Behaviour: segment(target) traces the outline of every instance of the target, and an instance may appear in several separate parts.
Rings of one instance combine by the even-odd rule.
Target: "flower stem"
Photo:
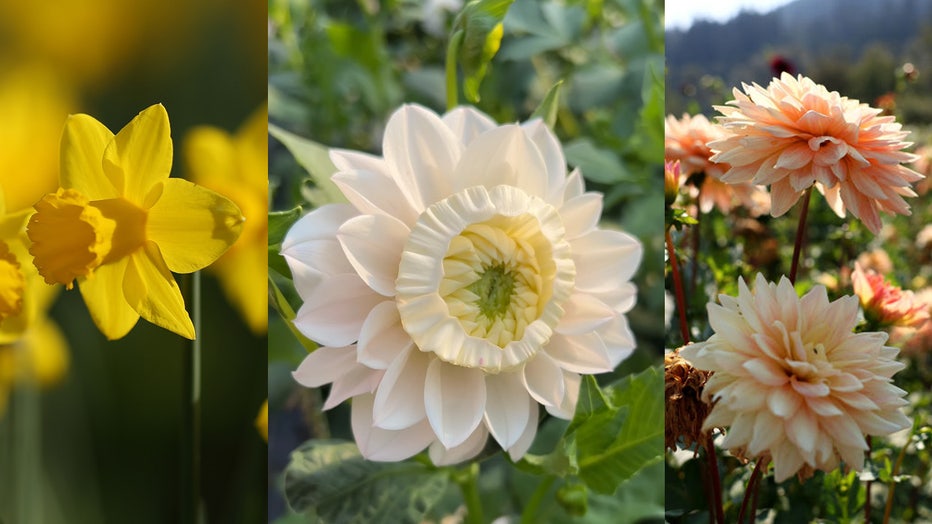
[[[520,524],[532,524],[538,521],[537,516],[537,512],[543,500],[549,491],[556,479],[554,475],[549,475],[541,480],[524,509],[521,517]]]
[[[467,511],[465,522],[468,524],[482,524],[484,520],[481,500],[479,495],[478,486],[479,466],[478,462],[473,462],[463,469],[456,472],[453,477],[455,481],[459,486],[462,492]]]
[[[183,367],[182,424],[182,469],[181,473],[182,523],[194,524],[200,521],[200,465],[201,424],[200,415],[201,374],[201,342],[199,336],[201,332],[201,297],[200,272],[195,272],[186,279],[186,295],[190,299],[192,319],[196,335],[184,353]]]
[[[458,30],[452,35],[447,49],[446,60],[446,107],[448,111],[454,109],[458,104],[457,75],[457,56],[465,34],[462,30]]]
[[[41,453],[39,448],[41,443],[41,424],[38,386],[33,379],[33,370],[25,367],[30,365],[30,356],[26,353],[27,349],[25,344],[21,342],[17,346],[19,370],[25,379],[18,382],[14,394],[14,420],[11,425],[13,432],[13,460],[15,476],[14,493],[16,522],[43,522],[40,492]]]
[[[709,472],[709,476],[711,481],[713,505],[710,510],[715,516],[715,520],[717,524],[725,524],[721,485],[721,481],[718,468],[716,451],[712,437],[711,432],[705,432],[703,446],[705,449],[708,462]]]
[[[794,249],[789,278],[790,282],[795,284],[804,237],[807,217],[812,189],[810,187],[805,193],[802,206],[794,244]]]
[[[896,482],[896,478],[899,474],[900,469],[907,449],[918,427],[918,423],[914,423],[913,427],[906,443],[900,451],[894,464],[891,474],[891,479],[888,487],[888,491],[883,520],[883,524],[888,524],[890,520],[892,512]]]
[[[679,319],[680,330],[684,345],[689,344],[689,331],[686,316],[686,303],[682,280],[679,270],[673,243],[672,236],[668,228],[665,233],[665,238],[671,269],[677,306],[677,312]]]
[[[737,522],[739,524],[743,523],[745,513],[749,500],[753,497],[753,493],[758,489],[758,483],[762,473],[762,468],[766,457],[761,457],[757,462],[747,485],[740,509]],[[752,513],[750,516],[750,522],[753,523],[756,516]],[[752,512],[755,511],[756,508],[752,508]]]
[[[870,524],[871,508],[871,495],[872,481],[868,479],[865,483],[865,505],[864,510],[865,524]],[[872,448],[872,440],[870,435],[866,435],[866,440],[868,448],[866,452],[867,456],[867,463],[870,465]]]

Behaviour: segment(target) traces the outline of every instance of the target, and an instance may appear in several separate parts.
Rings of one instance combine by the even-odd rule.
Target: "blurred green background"
[[[0,112],[16,114],[12,105],[25,97],[51,114],[31,113],[20,121],[8,119],[0,125],[0,136],[11,138],[0,153],[0,185],[32,179],[39,194],[57,187],[58,159],[58,142],[66,113],[90,113],[115,132],[150,104],[161,102],[169,112],[175,154],[171,176],[187,176],[181,154],[186,132],[195,125],[211,125],[232,132],[266,100],[265,4],[254,1],[201,0],[186,2],[96,0],[37,3],[0,0],[0,93],[8,92],[18,70],[42,71],[54,88],[34,84],[20,96],[0,97]],[[50,312],[68,341],[70,362],[65,377],[41,392],[41,492],[32,494],[44,522],[176,522],[180,519],[183,365],[191,349],[188,341],[142,321],[120,341],[107,342],[93,325],[77,289],[62,292]],[[266,507],[266,445],[253,422],[266,396],[266,334],[251,332],[221,291],[218,280],[208,270],[202,278],[203,322],[197,335],[202,342],[201,489],[207,522],[262,522]],[[15,481],[12,473],[13,439],[17,417],[14,397],[0,421],[0,520],[10,524]],[[266,279],[264,274],[243,274],[243,279]],[[55,97],[41,98],[46,90],[58,92]],[[175,276],[183,288],[187,277]]]

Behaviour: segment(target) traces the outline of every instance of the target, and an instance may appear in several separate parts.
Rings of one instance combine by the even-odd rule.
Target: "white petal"
[[[602,339],[598,334],[590,332],[577,335],[568,336],[559,334],[554,334],[544,349],[548,355],[557,361],[563,369],[584,374],[593,374],[607,372],[613,370],[612,360]]]
[[[345,346],[357,341],[363,324],[371,309],[385,298],[373,292],[358,276],[352,274],[344,274],[330,277],[319,284],[298,311],[293,324],[307,337],[323,345],[334,346]]]
[[[496,128],[477,137],[464,151],[453,175],[457,191],[477,185],[492,188],[499,185],[505,185],[517,187],[530,195],[545,199],[548,191],[546,166],[536,146],[517,125],[504,125]]]
[[[384,373],[382,370],[374,370],[358,363],[345,374],[333,382],[327,399],[324,404],[323,409],[326,410],[332,409],[347,399],[362,394],[373,393],[378,385]]]
[[[566,238],[573,239],[589,232],[596,227],[601,216],[603,199],[601,193],[585,193],[585,194],[575,197],[565,202],[560,210],[560,213],[566,229]]]
[[[616,287],[630,280],[639,266],[643,251],[640,242],[633,236],[618,231],[596,230],[571,241],[577,272],[576,281],[577,289],[595,291]]]
[[[394,217],[409,225],[413,224],[417,217],[417,213],[405,194],[388,172],[387,167],[383,165],[377,170],[360,170],[342,171],[333,175],[331,179],[346,196],[348,201],[363,214],[382,214]]]
[[[427,371],[424,392],[427,417],[441,443],[448,449],[462,444],[481,422],[486,402],[486,390],[482,372],[476,369],[460,367],[449,364],[435,358],[430,364]]]
[[[563,371],[563,377],[565,393],[563,400],[559,406],[545,406],[547,412],[556,417],[568,420],[573,418],[578,400],[581,383],[581,377],[579,374],[567,371]]]
[[[563,182],[567,175],[567,167],[564,155],[559,140],[542,119],[535,119],[521,125],[525,132],[536,146],[543,159],[546,166],[547,182],[547,201],[558,205],[563,187]]]
[[[300,384],[306,387],[318,387],[331,382],[342,376],[355,366],[356,358],[355,346],[337,347],[324,347],[318,348],[307,355],[296,370],[292,374],[293,378]]]
[[[564,399],[565,393],[565,387],[563,371],[555,360],[550,357],[545,353],[538,353],[526,363],[523,375],[527,390],[534,399],[546,406],[560,406]]]
[[[427,369],[431,360],[430,356],[412,347],[400,354],[387,369],[376,392],[373,415],[373,424],[383,429],[403,429],[423,420],[426,415],[424,394]]]
[[[416,454],[426,448],[435,437],[429,425],[426,420],[421,423],[404,430],[393,431],[376,428],[372,424],[373,395],[361,395],[353,398],[351,417],[351,424],[354,436],[361,453],[367,460],[391,462],[404,460]]]
[[[519,373],[501,373],[486,376],[487,403],[485,410],[485,421],[489,431],[503,449],[507,449],[514,445],[525,430],[530,415],[529,402],[529,396],[523,384]]]
[[[565,181],[563,198],[564,202],[568,201],[583,194],[585,190],[583,178],[581,172],[577,167],[570,172]]]
[[[351,206],[344,204],[329,204],[312,211],[297,221],[288,232],[283,240],[280,252],[289,266],[298,294],[304,299],[312,293],[314,288],[326,277],[333,275],[354,272],[335,238],[336,231],[344,222],[358,213]]]
[[[444,466],[456,464],[470,459],[476,456],[484,449],[489,435],[488,431],[484,425],[480,424],[466,440],[461,444],[449,449],[445,448],[439,440],[435,440],[429,447],[429,455],[433,463],[438,466]]]
[[[383,142],[383,155],[393,174],[396,181],[414,205],[417,212],[422,212],[427,206],[444,198],[451,193],[452,183],[451,175],[462,153],[463,147],[459,140],[447,127],[435,113],[419,105],[406,104],[392,114],[386,126]]]
[[[593,331],[613,320],[616,314],[612,309],[590,294],[582,293],[573,293],[564,304],[565,313],[555,330],[559,333],[570,335],[580,334]]]
[[[612,368],[617,367],[619,363],[632,354],[636,346],[636,342],[625,315],[621,314],[615,316],[613,321],[602,328],[598,332],[605,346],[611,360],[611,364]]]
[[[782,482],[797,472],[803,464],[804,460],[802,456],[795,446],[788,440],[784,440],[772,450],[775,482]]]
[[[396,306],[394,301],[384,301],[373,308],[362,326],[357,347],[357,358],[359,362],[374,369],[386,369],[399,354],[413,345],[413,342],[408,334],[403,330]]]
[[[374,290],[384,296],[395,296],[395,279],[396,279],[403,249],[410,231],[406,225],[394,218],[383,215],[362,215],[349,220],[340,227],[336,235],[348,259],[362,279]]]
[[[538,405],[533,398],[528,397],[529,407],[530,413],[528,421],[523,432],[514,444],[507,450],[512,461],[516,461],[520,460],[530,447],[533,442],[537,432],[539,416],[539,410]]]
[[[442,120],[447,127],[459,138],[464,146],[468,146],[476,137],[496,127],[496,122],[485,114],[472,107],[464,106],[459,106],[443,115]]]

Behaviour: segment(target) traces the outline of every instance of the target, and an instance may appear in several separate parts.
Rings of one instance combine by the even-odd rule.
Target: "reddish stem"
[[[679,323],[684,346],[689,343],[689,332],[686,317],[686,303],[682,280],[678,265],[673,243],[672,236],[668,228],[665,234],[666,245],[671,268],[674,286],[674,291],[677,304],[677,310],[679,319]]]
[[[722,498],[721,482],[717,462],[717,457],[713,440],[710,432],[705,433],[705,441],[703,444],[706,450],[706,454],[709,465],[709,474],[712,484],[713,500],[709,510],[714,513],[717,524],[725,524],[724,512]]]
[[[805,191],[804,197],[795,239],[793,256],[789,278],[790,282],[795,284],[796,280],[805,232],[806,219],[807,219],[811,193],[811,187]]]
[[[746,509],[750,498],[753,498],[753,493],[758,489],[758,482],[761,476],[761,471],[764,464],[765,458],[761,457],[757,462],[748,483],[742,502],[737,521],[739,524],[743,523]],[[751,521],[753,524],[754,518],[753,511],[757,508],[752,508]]]
[[[865,484],[866,495],[865,496],[865,507],[864,511],[865,521],[864,519],[865,524],[870,524],[871,508],[871,495],[872,481],[868,479]],[[867,452],[867,463],[870,464],[871,459],[872,443],[871,437],[869,434],[866,438],[868,448]]]

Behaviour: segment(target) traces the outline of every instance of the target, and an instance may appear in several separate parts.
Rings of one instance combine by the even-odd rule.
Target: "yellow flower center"
[[[537,319],[550,296],[555,269],[549,243],[541,234],[535,217],[526,214],[514,217],[497,216],[487,221],[471,225],[451,240],[450,247],[443,261],[444,276],[440,286],[441,294],[451,315],[457,318],[467,335],[486,339],[502,349],[510,342],[521,339],[528,324]]]
[[[130,254],[145,242],[146,212],[125,199],[119,198],[90,202],[86,196],[76,190],[60,188],[57,192],[45,195],[35,206],[36,212],[29,221],[27,233],[32,243],[30,250],[39,272],[48,284],[64,284],[70,290],[76,277],[92,277],[93,270],[103,264]]]
[[[6,243],[0,240],[0,320],[19,313],[22,308],[22,302],[25,286],[25,281],[18,262],[15,257],[10,251]]]

